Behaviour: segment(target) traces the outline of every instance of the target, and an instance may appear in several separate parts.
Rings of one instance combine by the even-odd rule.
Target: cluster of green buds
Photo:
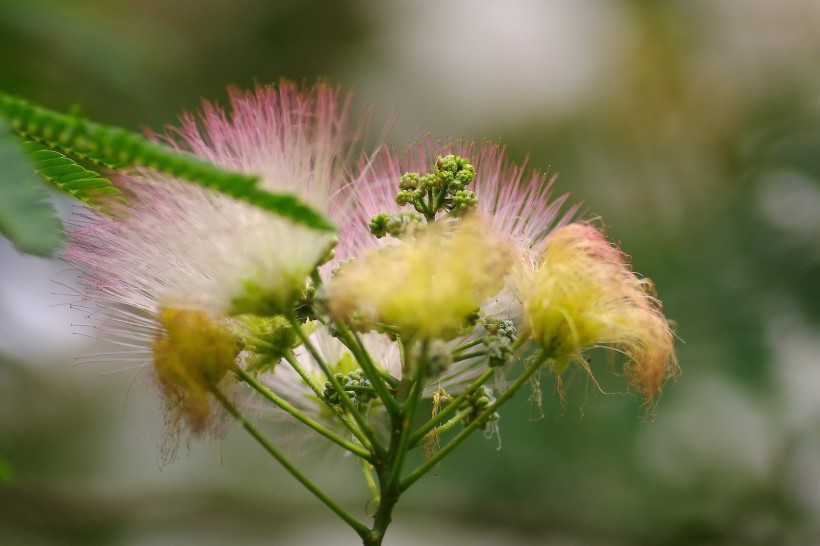
[[[516,330],[512,321],[507,319],[486,318],[483,322],[484,327],[488,334],[484,337],[482,342],[485,347],[489,367],[501,367],[512,361],[514,352],[512,348],[516,338]]]
[[[300,322],[305,322],[309,320],[314,312],[314,308],[321,303],[321,294],[322,285],[311,278],[306,284],[301,296],[294,305],[294,309],[296,316]]]
[[[335,377],[342,386],[350,399],[357,409],[362,409],[372,400],[376,397],[375,391],[372,387],[370,382],[360,369],[344,374],[336,372]],[[323,397],[330,406],[339,406],[342,404],[340,394],[329,380],[324,383]]]
[[[369,225],[370,231],[375,237],[380,238],[388,235],[398,238],[417,235],[423,228],[423,223],[424,217],[417,212],[411,211],[402,211],[394,214],[383,213],[379,213],[373,216]]]
[[[463,412],[470,411],[462,417],[462,425],[466,427],[476,421],[482,413],[496,400],[493,395],[492,390],[484,385],[473,393],[469,394],[459,408]],[[498,412],[494,412],[485,417],[476,425],[482,430],[486,430],[489,425],[498,421],[500,417]]]
[[[399,182],[399,190],[394,201],[401,206],[412,205],[416,212],[404,212],[395,214],[379,213],[372,218],[370,225],[371,231],[378,239],[388,234],[397,237],[403,237],[418,230],[423,217],[427,222],[435,221],[437,213],[444,211],[453,216],[460,216],[476,207],[477,199],[474,192],[466,188],[474,179],[476,175],[475,169],[468,159],[452,154],[437,157],[433,172],[422,174],[411,172],[403,174]]]

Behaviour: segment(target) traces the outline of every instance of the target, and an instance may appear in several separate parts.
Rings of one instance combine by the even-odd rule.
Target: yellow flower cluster
[[[153,341],[154,366],[169,410],[172,428],[184,421],[195,436],[204,432],[211,420],[210,392],[233,366],[239,349],[235,335],[224,325],[202,311],[161,308],[156,319],[165,330]]]
[[[607,242],[603,234],[592,226],[574,223],[556,230],[545,243],[544,251],[537,261],[517,276],[518,291],[524,306],[524,316],[532,335],[555,361],[560,371],[574,359],[580,359],[582,351],[593,346],[606,346],[623,352],[628,358],[625,370],[633,386],[649,401],[653,400],[666,380],[679,372],[673,350],[673,335],[667,321],[660,310],[660,304],[654,296],[651,281],[637,277],[627,264],[625,255],[616,247]]]
[[[431,224],[419,238],[375,250],[343,268],[329,286],[328,307],[336,319],[347,320],[354,313],[369,321],[381,322],[396,326],[408,337],[448,338],[454,336],[470,314],[477,311],[483,300],[499,291],[513,263],[513,251],[507,243],[493,233],[476,215],[455,222]]]

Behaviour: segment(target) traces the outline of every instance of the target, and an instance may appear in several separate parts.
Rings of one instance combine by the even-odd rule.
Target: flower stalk
[[[313,430],[351,453],[361,458],[365,463],[372,463],[372,455],[361,447],[343,438],[318,422],[306,415],[278,396],[256,380],[257,379],[240,368],[237,367],[232,371],[242,380],[261,395],[277,407],[282,409]]]
[[[253,424],[249,422],[229,400],[218,389],[214,388],[212,394],[232,417],[276,460],[299,482],[346,523],[364,539],[371,533],[367,527],[352,516],[316,485],[287,459]]]

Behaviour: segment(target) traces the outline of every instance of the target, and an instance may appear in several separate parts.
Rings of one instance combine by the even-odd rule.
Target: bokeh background
[[[522,395],[502,414],[501,445],[478,435],[443,462],[438,471],[411,489],[397,509],[387,544],[508,544],[609,545],[632,544],[799,545],[820,543],[820,3],[813,0],[687,0],[660,2],[641,0],[406,0],[391,2],[372,0],[1,0],[0,10],[0,88],[60,110],[79,104],[92,119],[134,129],[161,129],[204,98],[225,101],[225,86],[322,78],[357,90],[360,105],[373,105],[375,128],[397,116],[388,140],[397,146],[426,131],[443,136],[503,139],[513,159],[559,174],[557,188],[605,219],[609,233],[632,256],[635,269],[653,279],[682,340],[678,347],[683,376],[667,389],[651,424],[632,397],[599,394],[580,374],[570,384],[565,408],[546,381],[542,419]],[[219,444],[196,443],[171,466],[159,465],[161,417],[151,386],[105,362],[78,365],[75,358],[104,350],[74,327],[83,317],[68,308],[77,276],[65,264],[21,256],[0,240],[0,544],[356,544],[353,534],[271,462],[240,429]],[[360,514],[366,497],[354,464],[324,448],[303,444],[295,427],[271,428],[298,461]]]

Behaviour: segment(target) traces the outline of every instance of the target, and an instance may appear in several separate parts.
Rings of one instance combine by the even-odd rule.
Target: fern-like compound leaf
[[[20,140],[13,135],[6,123],[0,118],[0,233],[22,252],[39,256],[53,256],[61,247],[64,239],[63,228],[55,209],[49,201],[45,185],[35,174]]]
[[[22,145],[28,154],[35,172],[59,189],[69,194],[93,208],[101,212],[106,213],[111,205],[117,203],[126,203],[119,189],[112,185],[110,181],[94,171],[90,171],[64,155],[34,142],[27,142]]]
[[[333,230],[333,225],[321,214],[292,195],[266,192],[257,187],[257,177],[221,169],[199,158],[176,150],[123,129],[89,121],[79,116],[58,113],[32,104],[22,99],[0,94],[0,114],[18,134],[47,148],[61,151],[111,169],[124,169],[130,167],[146,167],[217,190],[236,199],[245,201],[297,222],[316,229]]]

